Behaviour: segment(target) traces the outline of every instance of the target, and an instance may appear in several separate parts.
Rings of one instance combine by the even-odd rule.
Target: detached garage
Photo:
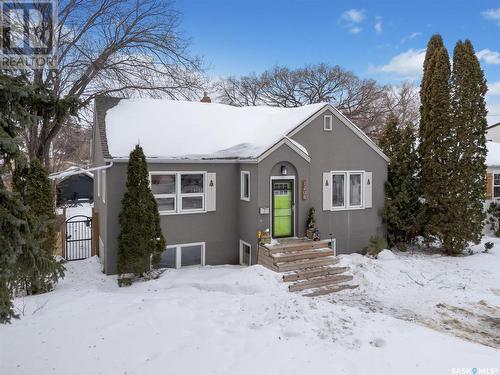
[[[93,202],[93,177],[92,173],[83,173],[81,174],[71,175],[58,181],[56,186],[57,196],[57,207],[67,203],[79,201],[82,202]]]

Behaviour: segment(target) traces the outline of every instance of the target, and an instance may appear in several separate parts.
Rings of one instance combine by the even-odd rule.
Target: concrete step
[[[333,256],[334,254],[333,250],[329,248],[321,248],[319,249],[311,249],[275,254],[270,255],[274,259],[274,263],[286,262],[299,260],[304,259],[310,259],[323,257],[328,256]]]
[[[334,265],[339,262],[339,258],[332,256],[323,257],[312,259],[304,259],[295,261],[285,262],[279,262],[274,264],[277,268],[278,272],[296,271],[297,270],[306,269],[321,266]]]
[[[331,286],[320,288],[314,289],[308,293],[304,294],[304,296],[311,297],[319,296],[338,292],[342,290],[350,289],[354,289],[358,287],[358,285],[340,284],[338,285]]]
[[[348,267],[341,267],[321,266],[323,267],[318,267],[296,271],[283,276],[283,282],[290,282],[307,279],[320,276],[339,274],[346,272],[348,269]]]
[[[271,254],[283,253],[314,249],[319,249],[329,247],[330,240],[313,241],[308,239],[294,239],[292,240],[287,240],[283,242],[276,245],[264,245],[268,250],[270,255]]]
[[[297,291],[301,291],[307,289],[319,287],[341,283],[347,281],[351,281],[354,277],[350,275],[331,275],[329,276],[323,276],[312,278],[302,281],[297,282],[289,286],[289,290],[292,292]]]

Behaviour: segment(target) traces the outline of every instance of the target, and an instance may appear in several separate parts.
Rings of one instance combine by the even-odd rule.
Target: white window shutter
[[[216,211],[216,173],[207,173],[207,179],[206,200],[206,205],[207,211]]]
[[[325,172],[327,173],[323,173],[323,181],[322,185],[323,193],[323,210],[326,211],[330,211],[332,207],[331,181],[331,173],[329,172]]]
[[[365,183],[364,181],[365,201],[365,208],[372,208],[372,189],[373,183],[372,176],[372,172],[365,172],[364,175]]]

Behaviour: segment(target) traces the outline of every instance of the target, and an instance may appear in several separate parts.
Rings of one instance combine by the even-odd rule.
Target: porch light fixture
[[[281,168],[281,175],[287,175],[287,169],[285,165],[282,165]]]

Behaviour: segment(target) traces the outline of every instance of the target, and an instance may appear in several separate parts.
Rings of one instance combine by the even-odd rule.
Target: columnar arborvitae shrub
[[[380,145],[385,154],[390,158],[388,169],[388,178],[385,184],[385,201],[382,216],[387,232],[389,246],[411,243],[419,231],[419,219],[420,205],[417,185],[418,161],[415,145],[416,139],[413,127],[409,125],[403,127],[399,126],[397,118],[391,117],[388,122],[380,140]]]
[[[452,74],[451,78],[453,135],[455,135],[454,144],[454,161],[455,165],[453,173],[454,187],[456,191],[456,198],[459,203],[459,212],[455,225],[459,227],[463,248],[468,241],[480,242],[485,215],[483,205],[485,199],[486,177],[486,167],[485,162],[487,150],[486,145],[486,130],[487,124],[486,117],[487,113],[485,99],[487,87],[483,72],[471,42],[467,40],[463,42],[458,40],[454,50]]]
[[[420,137],[420,187],[424,201],[425,223],[425,234],[441,240],[443,251],[449,254],[457,252],[461,245],[459,229],[456,225],[460,204],[456,199],[454,185],[458,183],[453,177],[455,166],[453,157],[455,142],[450,112],[450,77],[451,71],[448,53],[444,46],[437,46],[428,61],[427,70],[424,66],[423,91],[421,95],[422,99]]]
[[[159,262],[161,253],[165,247],[165,240],[161,232],[159,215],[157,205],[149,185],[148,171],[144,153],[141,147],[137,145],[130,155],[127,172],[126,192],[122,201],[122,207],[119,217],[121,231],[118,240],[118,274],[123,275],[131,274],[139,276],[148,271],[150,266],[150,260],[155,267]],[[127,276],[120,279],[122,285],[132,280]]]
[[[28,294],[42,293],[52,290],[58,279],[64,277],[64,270],[63,261],[54,259],[55,235],[55,208],[53,194],[48,176],[48,172],[37,158],[29,163],[29,167],[23,168],[17,168],[14,174],[14,187],[20,194],[27,209],[28,224],[30,229],[26,243],[16,263],[14,282],[17,288],[23,290]]]
[[[421,117],[419,133],[420,137],[419,155],[420,159],[420,176],[419,185],[424,203],[425,231],[427,237],[440,239],[443,251],[447,254],[460,254],[470,241],[479,242],[484,218],[483,203],[485,192],[485,165],[486,147],[485,143],[486,117],[485,103],[486,85],[483,73],[470,41],[458,42],[454,50],[453,69],[451,74],[448,54],[439,36],[433,36],[430,40],[424,65],[424,75],[421,88]]]

